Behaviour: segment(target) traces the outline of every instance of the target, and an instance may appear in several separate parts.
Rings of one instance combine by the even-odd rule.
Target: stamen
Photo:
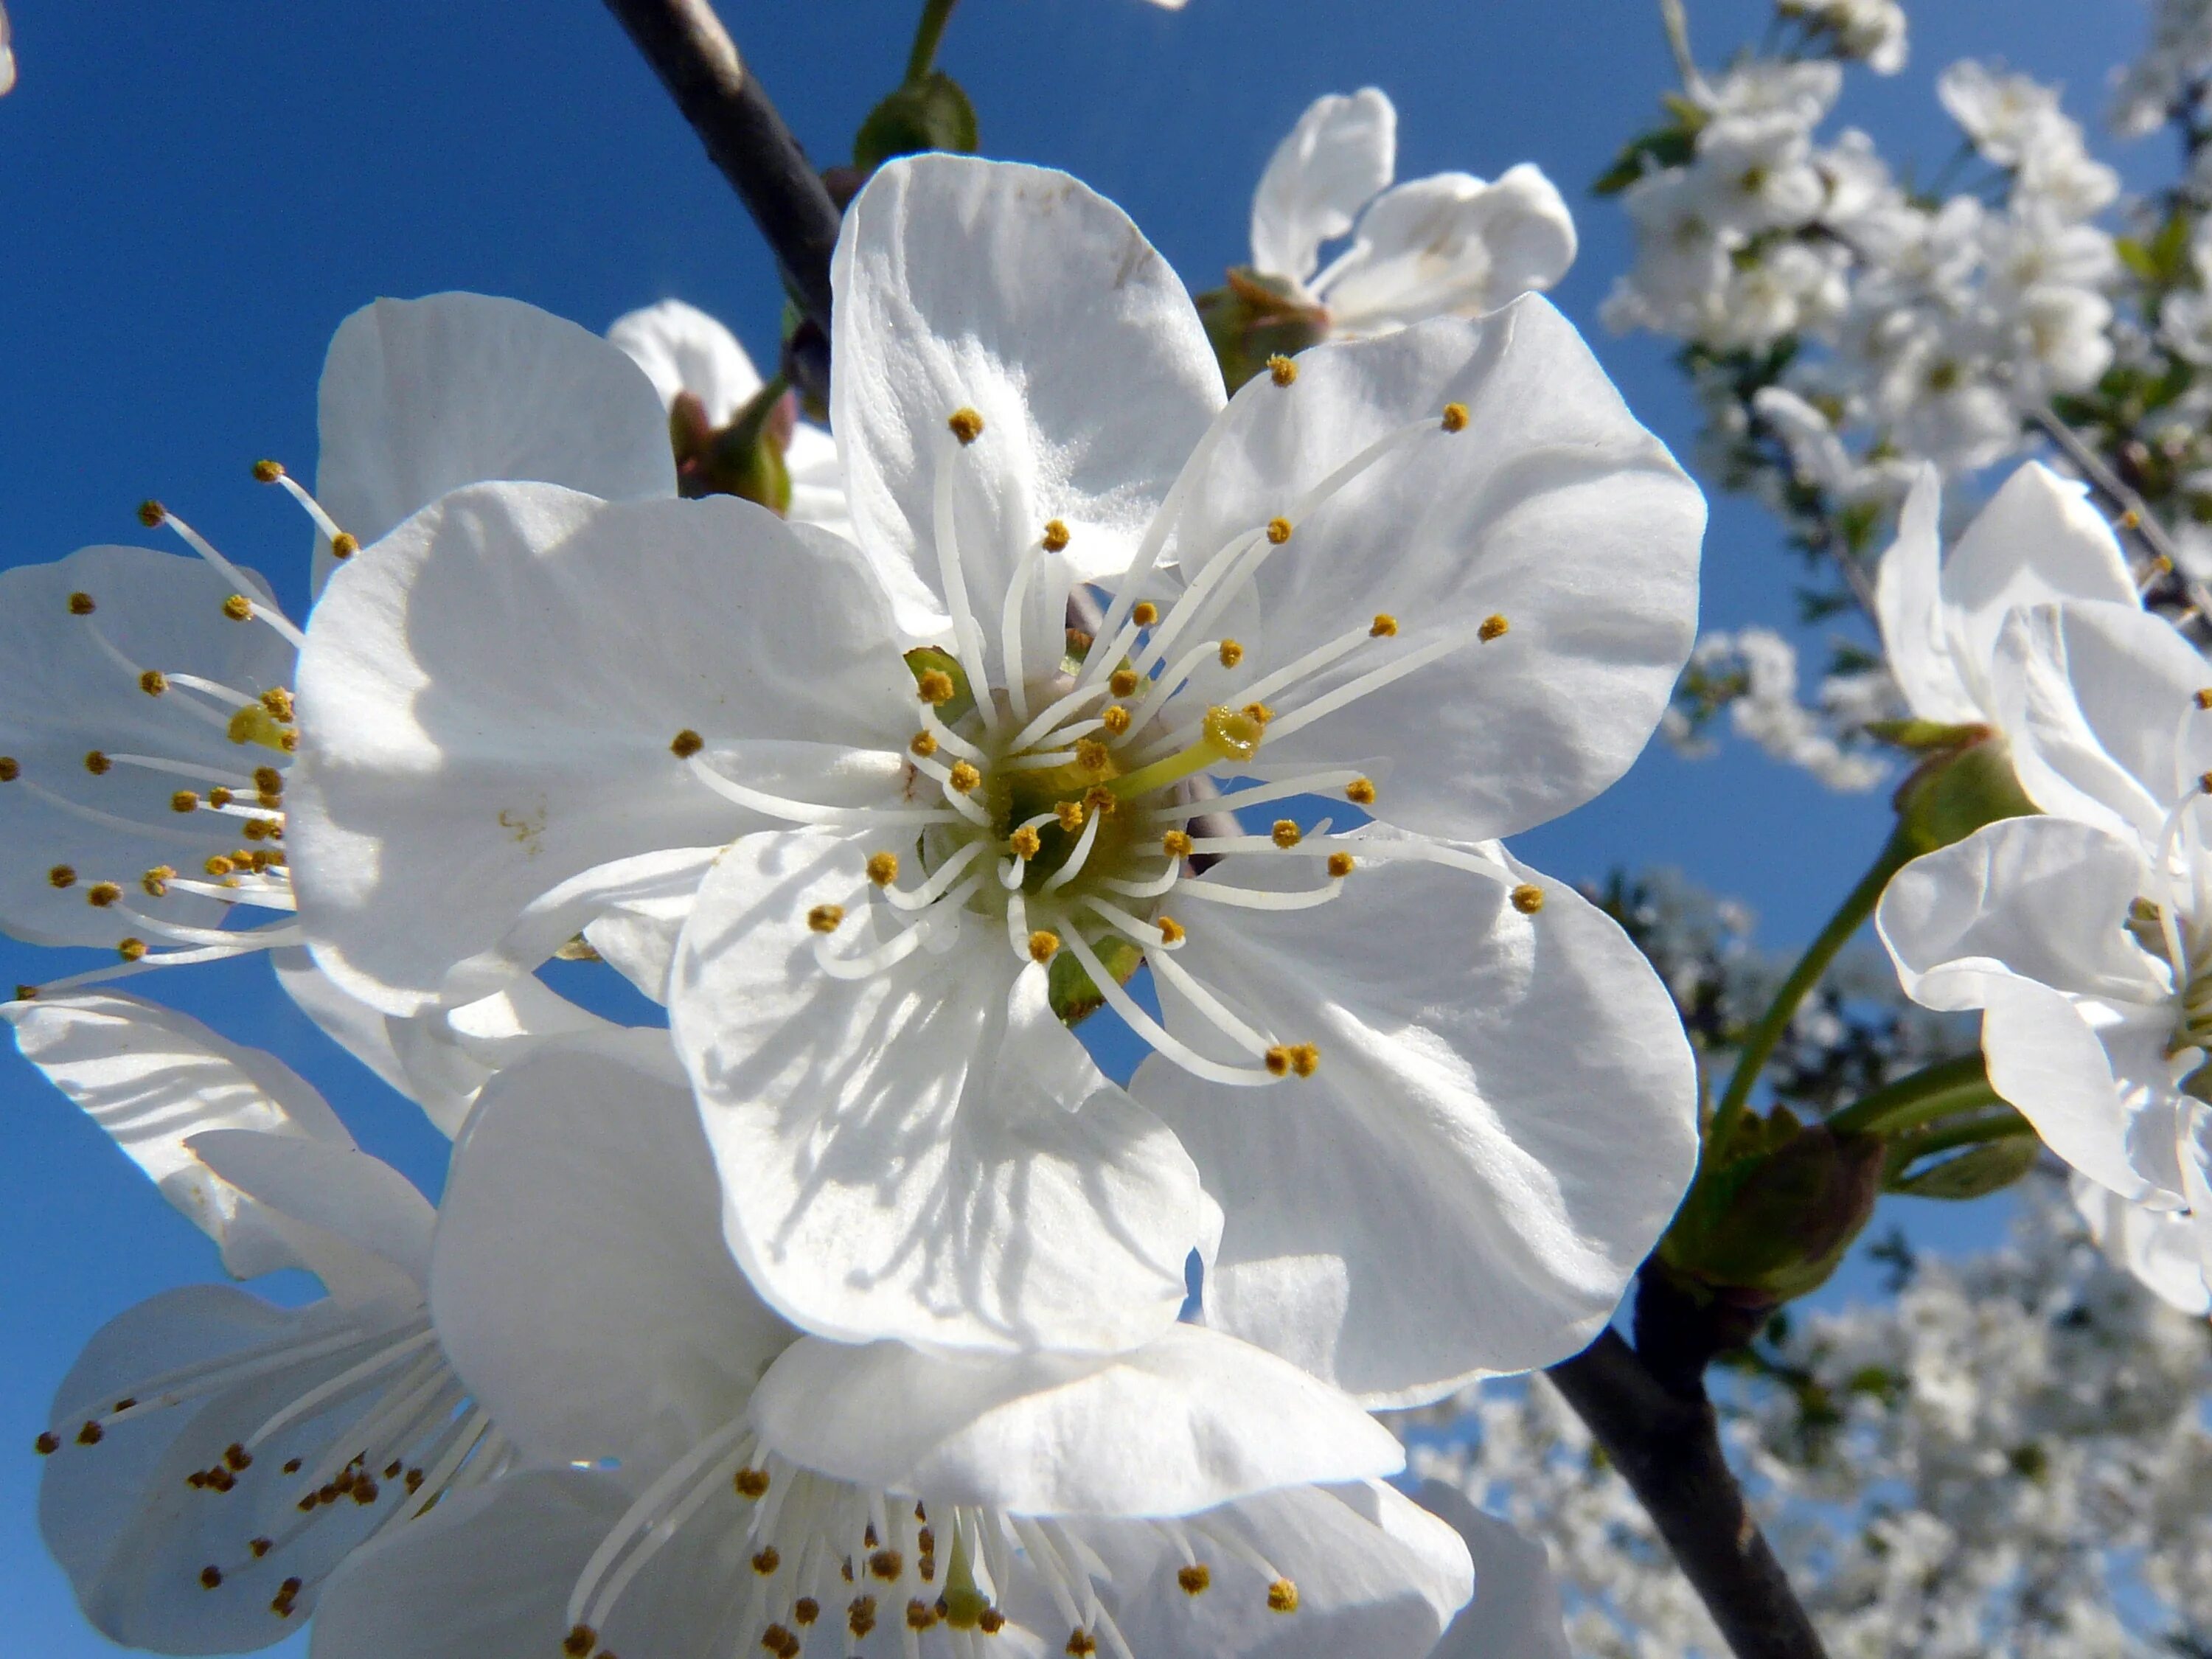
[[[971,609],[957,538],[953,492],[953,472],[959,452],[981,434],[981,416],[965,407],[948,419],[948,436],[939,441],[933,489],[933,538],[940,579],[954,632],[955,653],[966,674],[987,732],[996,732],[1000,722],[994,699],[988,695],[981,634]]]
[[[899,860],[896,854],[889,851],[880,851],[870,855],[866,864],[866,872],[870,880],[879,887],[888,887],[896,881],[899,870]]]
[[[1032,961],[1040,964],[1048,963],[1060,949],[1060,940],[1058,935],[1048,930],[1041,929],[1030,933],[1027,942],[1028,954]]]
[[[1063,865],[1045,879],[1042,890],[1046,892],[1056,891],[1075,879],[1080,873],[1095,843],[1099,826],[1107,815],[1103,812],[1092,811],[1086,816],[1078,841]]]
[[[1513,888],[1510,894],[1510,901],[1515,909],[1524,915],[1534,915],[1545,907],[1545,894],[1540,887],[1528,884],[1522,884]]]
[[[1468,422],[1468,411],[1465,404],[1456,402],[1451,402],[1445,404],[1443,411],[1441,423],[1443,430],[1449,433],[1457,433],[1465,429]]]
[[[1218,655],[1221,666],[1226,669],[1234,669],[1242,662],[1244,653],[1244,647],[1240,642],[1232,639],[1225,639],[1218,644]]]
[[[1286,544],[1292,535],[1292,526],[1289,520],[1280,517],[1269,520],[1266,531],[1267,539],[1270,544],[1278,546]]]
[[[238,590],[224,604],[225,613],[238,620],[258,619],[297,648],[305,646],[304,634],[271,605],[247,599],[247,593],[259,592],[259,586],[183,520],[162,508],[158,502],[149,502],[141,509],[141,517],[150,527],[165,522],[198,554],[217,570]],[[244,605],[244,615],[233,608],[234,604]]]
[[[1209,709],[1202,722],[1200,739],[1188,748],[1111,781],[1106,786],[1124,800],[1133,799],[1219,763],[1249,760],[1258,749],[1263,734],[1261,724],[1240,711],[1218,705]]]
[[[1280,387],[1289,387],[1297,379],[1298,367],[1290,357],[1278,354],[1270,356],[1266,362],[1273,385]]]
[[[1104,967],[1078,931],[1071,930],[1063,942],[1079,958],[1092,981],[1117,1015],[1158,1052],[1200,1078],[1235,1086],[1266,1085],[1273,1080],[1265,1070],[1227,1066],[1206,1057],[1173,1036],[1146,1012]]]
[[[1246,888],[1206,879],[1197,879],[1183,884],[1181,890],[1184,896],[1231,907],[1257,910],[1290,911],[1317,908],[1338,897],[1341,890],[1341,879],[1333,879],[1325,886],[1301,891]],[[1340,854],[1331,855],[1332,876],[1335,860],[1349,856]]]
[[[868,807],[828,807],[760,792],[721,775],[701,756],[694,755],[685,762],[696,778],[722,797],[748,809],[795,823],[860,827],[907,823],[945,823],[956,821],[952,813],[931,809],[905,809]]]
[[[1303,837],[1303,833],[1295,821],[1289,819],[1282,819],[1275,822],[1272,828],[1270,838],[1277,848],[1286,851],[1296,847]]]
[[[833,903],[825,903],[813,906],[808,913],[807,921],[810,929],[815,933],[825,934],[834,933],[842,924],[846,914],[842,907]]]
[[[1148,628],[1158,623],[1160,614],[1157,605],[1150,601],[1140,601],[1132,608],[1129,619],[1132,623],[1139,628]]]
[[[1485,642],[1492,641],[1510,631],[1510,623],[1504,615],[1493,613],[1480,624],[1477,631],[1479,638]]]
[[[915,889],[902,890],[890,886],[887,879],[877,883],[885,889],[884,896],[892,906],[903,910],[921,910],[936,902],[975,860],[990,851],[990,842],[973,840],[963,846]],[[871,860],[869,875],[875,879],[874,861]],[[891,876],[896,877],[896,861],[894,858]],[[892,856],[880,854],[879,858]]]

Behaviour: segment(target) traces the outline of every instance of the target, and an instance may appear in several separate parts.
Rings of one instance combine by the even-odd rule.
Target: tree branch
[[[719,169],[731,183],[779,261],[788,285],[807,318],[827,337],[831,316],[830,261],[840,224],[841,213],[799,145],[739,55],[708,0],[605,0],[607,6],[653,68]]]
[[[1610,1328],[1583,1353],[1551,1368],[1547,1373],[1629,1482],[1738,1659],[1826,1659],[1826,1650],[1745,1504],[1742,1491],[1723,1456],[1713,1407],[1693,1378],[1688,1395],[1664,1388],[1636,1351]]]
[[[2119,514],[2121,529],[2132,532],[2144,548],[2172,574],[2199,614],[2212,623],[2212,592],[2182,569],[2175,545],[2164,526],[2141,496],[2126,483],[2099,453],[2050,409],[2030,410],[2027,419],[2065,456],[2086,480]]]

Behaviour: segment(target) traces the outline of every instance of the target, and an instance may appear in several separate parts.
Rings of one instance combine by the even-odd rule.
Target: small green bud
[[[854,168],[865,175],[896,156],[936,150],[973,155],[979,146],[978,124],[973,105],[959,84],[941,70],[932,70],[919,79],[902,85],[881,100],[863,121],[854,143]]]

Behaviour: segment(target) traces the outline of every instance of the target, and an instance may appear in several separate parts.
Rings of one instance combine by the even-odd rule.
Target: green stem
[[[2033,1125],[2015,1110],[2008,1109],[2002,1114],[1960,1122],[1899,1143],[1899,1150],[1914,1159],[1956,1147],[2022,1136],[2033,1136],[2036,1132]]]
[[[1803,999],[1814,989],[1837,954],[1872,913],[1891,876],[1912,856],[1901,830],[1893,835],[1877,859],[1799,959],[1741,1047],[1736,1065],[1708,1128],[1707,1146],[1721,1152],[1744,1112],[1753,1088]]]
[[[939,46],[957,0],[926,0],[912,46],[904,77],[908,85],[922,80],[933,69]]]
[[[1683,0],[1658,0],[1667,38],[1685,93],[1695,96],[1701,81],[1694,59],[1688,36],[1688,22]]]
[[[2003,1103],[1989,1084],[1983,1057],[1978,1052],[1926,1067],[1893,1082],[1828,1117],[1826,1125],[1836,1133],[1893,1133],[1989,1105]]]

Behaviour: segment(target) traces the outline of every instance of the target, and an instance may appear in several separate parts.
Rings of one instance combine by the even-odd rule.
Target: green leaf
[[[1960,1200],[1980,1198],[2010,1185],[2025,1176],[2035,1164],[2042,1149],[2040,1140],[2033,1134],[2019,1134],[1972,1146],[1957,1156],[1889,1182],[1887,1189],[1897,1194],[1937,1200]]]
[[[1602,197],[1617,194],[1638,182],[1651,170],[1687,165],[1695,153],[1694,132],[1680,126],[1672,126],[1637,136],[1622,149],[1613,166],[1591,185],[1594,193]]]
[[[972,154],[978,149],[978,125],[973,106],[957,82],[941,70],[933,70],[919,80],[901,86],[879,102],[861,124],[854,143],[854,166],[866,173],[897,156],[933,150]]]

